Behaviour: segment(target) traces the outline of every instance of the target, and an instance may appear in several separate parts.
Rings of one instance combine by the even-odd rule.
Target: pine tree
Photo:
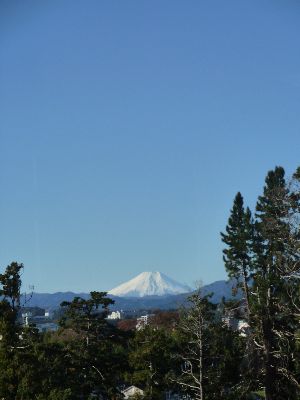
[[[88,300],[76,296],[71,302],[64,302],[61,304],[66,310],[64,317],[61,323],[63,329],[68,329],[74,332],[76,337],[68,343],[68,356],[71,360],[75,377],[74,384],[77,390],[76,398],[87,398],[92,392],[96,392],[100,398],[102,395],[111,398],[118,394],[117,384],[120,376],[120,369],[124,364],[123,341],[123,334],[105,320],[108,313],[108,306],[115,302],[106,296],[106,292],[91,292]]]
[[[233,277],[243,276],[244,266],[251,278],[251,287],[248,291],[248,302],[251,318],[249,319],[252,338],[257,350],[261,354],[262,380],[266,400],[296,399],[300,388],[296,379],[294,354],[295,346],[295,335],[298,325],[297,314],[300,310],[298,297],[299,287],[298,279],[300,270],[299,212],[300,208],[299,170],[295,173],[291,182],[286,182],[284,169],[278,166],[267,174],[263,194],[258,198],[254,222],[251,220],[250,211],[243,212],[243,204],[240,194],[236,197],[225,235],[221,235],[227,247],[224,251],[224,260],[229,276]]]
[[[20,305],[21,272],[24,265],[14,262],[7,266],[4,274],[0,274],[0,336],[0,367],[1,371],[0,378],[0,393],[6,400],[15,400],[16,398],[18,388],[17,369],[16,360],[17,350],[20,340],[20,331],[17,319]]]
[[[299,241],[297,241],[297,233],[291,225],[291,218],[296,210],[291,200],[296,192],[291,192],[285,180],[285,173],[283,167],[277,167],[267,174],[263,195],[259,197],[256,207],[255,237],[253,245],[254,255],[254,267],[255,273],[253,283],[253,289],[256,300],[256,327],[258,335],[257,343],[261,348],[263,355],[265,395],[267,400],[292,399],[297,399],[297,383],[294,377],[294,367],[293,354],[295,346],[295,339],[296,321],[293,315],[293,306],[288,299],[288,289],[295,284],[295,276],[289,274],[295,265],[295,261],[299,258]],[[298,247],[293,245],[298,242]]]
[[[130,342],[129,364],[131,368],[130,374],[127,374],[127,381],[136,385],[144,389],[144,394],[146,399],[165,399],[165,391],[170,388],[171,382],[166,378],[172,368],[174,363],[173,357],[175,342],[173,333],[163,328],[158,328],[151,325],[146,325],[143,329],[136,331],[134,337]]]
[[[240,192],[238,192],[234,200],[233,207],[226,228],[226,233],[221,233],[222,241],[228,246],[223,251],[224,255],[223,258],[226,270],[230,278],[235,278],[237,282],[237,288],[242,288],[244,295],[248,319],[250,315],[250,305],[249,282],[251,275],[251,243],[253,235],[253,228],[251,212],[248,207],[245,211],[243,198]]]

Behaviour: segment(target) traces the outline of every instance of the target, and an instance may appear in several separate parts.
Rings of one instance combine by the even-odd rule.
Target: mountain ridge
[[[128,297],[120,297],[112,295],[107,295],[115,301],[114,305],[110,306],[110,310],[122,310],[144,309],[144,310],[157,308],[166,309],[174,309],[179,307],[186,302],[187,297],[193,293],[193,291],[187,293],[161,296]],[[53,310],[59,308],[61,301],[72,301],[74,297],[78,296],[88,300],[89,294],[84,292],[78,293],[69,291],[63,292],[59,291],[54,293],[34,293],[31,299],[27,300],[26,307],[39,307]],[[217,303],[221,301],[224,296],[227,299],[232,298],[232,291],[233,281],[219,280],[203,286],[202,291],[203,295],[205,295],[213,293],[211,300],[212,302]],[[21,304],[24,303],[24,295],[21,300]]]

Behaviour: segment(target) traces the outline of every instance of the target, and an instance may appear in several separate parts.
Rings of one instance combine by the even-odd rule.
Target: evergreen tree
[[[226,270],[230,278],[235,278],[237,282],[237,288],[241,287],[244,293],[247,313],[247,317],[250,318],[250,305],[249,282],[251,275],[251,247],[253,235],[253,227],[250,208],[244,209],[244,203],[243,198],[240,192],[238,192],[234,200],[233,207],[226,228],[226,233],[221,233],[222,240],[227,246],[223,251],[224,255],[223,258]]]
[[[13,261],[6,269],[4,273],[0,275],[0,299],[1,297],[0,306],[1,310],[0,317],[0,332],[2,345],[6,347],[13,346],[18,339],[18,335],[19,331],[17,323],[17,319],[20,308],[20,299],[21,277],[21,272],[23,269],[23,264],[19,264]]]
[[[126,377],[127,382],[134,384],[144,389],[146,398],[151,399],[165,399],[165,391],[171,388],[173,384],[169,381],[168,376],[173,367],[174,361],[172,356],[175,351],[175,341],[173,332],[163,328],[159,328],[148,325],[144,328],[135,332],[134,338],[130,342],[129,364],[131,368],[130,372]]]
[[[224,260],[229,276],[236,276],[243,267],[243,259],[251,277],[251,290],[248,289],[248,305],[251,312],[249,321],[254,344],[257,352],[261,354],[262,384],[264,388],[266,400],[294,399],[298,398],[299,385],[296,379],[294,354],[295,350],[295,335],[298,324],[296,313],[300,310],[297,295],[299,288],[298,278],[300,270],[299,266],[300,254],[299,227],[299,173],[294,174],[292,181],[287,183],[285,179],[285,173],[282,167],[277,167],[267,174],[263,195],[258,198],[256,209],[255,220],[251,221],[249,210],[244,212],[240,194],[236,197],[225,235],[221,235],[226,246]]]
[[[16,359],[18,348],[20,345],[20,331],[17,319],[20,305],[21,272],[24,265],[14,262],[7,266],[4,274],[0,274],[0,330],[0,365],[1,369],[0,380],[0,393],[6,400],[15,400],[17,395],[18,387],[17,366]]]
[[[76,387],[76,398],[87,398],[92,392],[100,398],[103,397],[115,398],[119,393],[117,388],[120,378],[120,369],[126,368],[126,364],[124,348],[124,334],[108,323],[106,319],[109,304],[113,304],[113,300],[107,298],[105,292],[90,292],[90,298],[86,300],[76,296],[72,302],[63,302],[62,306],[67,310],[61,324],[63,329],[69,329],[75,332],[75,340],[70,340],[67,347],[72,366],[74,377],[73,383]]]
[[[264,370],[264,381],[266,400],[293,399],[298,398],[297,391],[297,384],[294,377],[293,355],[295,347],[295,339],[296,321],[293,315],[293,306],[288,299],[288,288],[298,283],[290,273],[294,271],[295,261],[299,259],[299,242],[297,238],[298,233],[291,224],[291,218],[296,210],[293,199],[296,193],[290,191],[285,179],[285,173],[283,167],[277,167],[267,174],[263,195],[259,196],[256,208],[255,237],[253,245],[254,257],[254,267],[255,273],[253,283],[253,290],[256,301],[255,305],[256,327],[258,335],[257,342],[262,351]],[[298,247],[293,245],[298,242]]]

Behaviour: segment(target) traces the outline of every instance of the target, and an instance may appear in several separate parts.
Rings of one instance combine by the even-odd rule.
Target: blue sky
[[[300,6],[298,1],[255,0],[181,1],[174,0],[158,1],[28,1],[2,0],[0,4],[0,186],[0,265],[4,267],[13,260],[25,263],[24,288],[33,283],[38,292],[107,290],[145,270],[158,270],[189,285],[198,280],[208,283],[225,277],[219,232],[224,229],[235,193],[240,189],[251,208],[262,189],[265,173],[276,165],[283,165],[290,175],[300,163]]]

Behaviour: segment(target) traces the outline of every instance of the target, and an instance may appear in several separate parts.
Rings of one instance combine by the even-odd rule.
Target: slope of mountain
[[[24,294],[21,297],[21,304],[25,304],[26,307],[38,307],[42,308],[51,309],[58,308],[63,301],[72,301],[76,297],[80,297],[85,299],[89,299],[89,294],[85,293],[63,292],[57,292],[53,293],[33,293],[32,298],[25,298]]]
[[[155,296],[159,296],[172,295],[190,292],[192,290],[187,286],[179,283],[163,274],[159,272],[143,272],[134,278],[109,291],[108,294],[120,297],[134,297]]]

